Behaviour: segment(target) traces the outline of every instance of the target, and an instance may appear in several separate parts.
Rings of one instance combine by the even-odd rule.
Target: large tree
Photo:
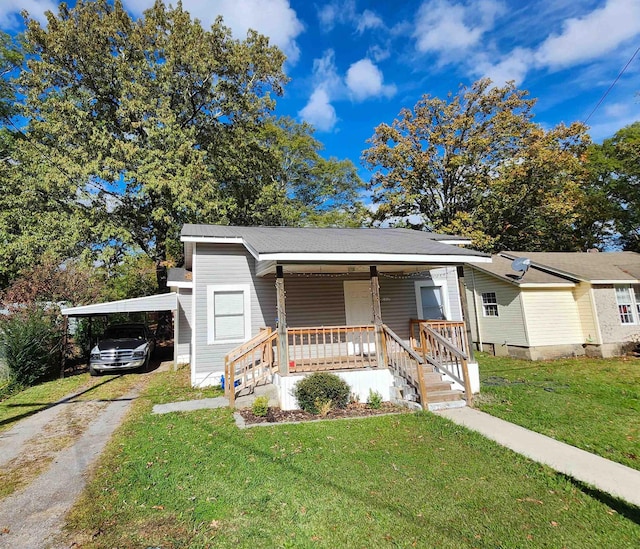
[[[71,214],[91,215],[91,240],[99,251],[139,249],[155,261],[160,288],[165,286],[168,242],[185,221],[228,222],[238,207],[234,200],[254,174],[270,164],[270,152],[260,145],[260,131],[274,105],[272,94],[279,95],[286,79],[281,69],[285,56],[264,37],[250,30],[245,40],[235,40],[220,19],[207,31],[178,4],[174,9],[158,2],[138,20],[132,20],[119,1],[79,0],[73,8],[61,3],[58,14],[47,13],[47,27],[28,19],[25,39],[31,54],[19,81],[25,94],[23,115],[29,119],[28,136],[49,172],[45,185],[53,178],[75,202]]]
[[[462,234],[472,238],[476,247],[489,251],[504,249],[580,249],[590,239],[583,236],[585,224],[580,225],[581,213],[587,201],[584,189],[584,155],[589,139],[584,125],[574,124],[545,130],[533,122],[532,108],[535,102],[526,91],[517,89],[513,83],[494,88],[489,79],[482,79],[468,87],[462,86],[457,94],[449,94],[446,99],[424,96],[412,110],[404,109],[391,125],[383,124],[377,127],[363,158],[368,167],[374,171],[370,185],[377,208],[375,218],[422,229]]]
[[[610,207],[608,212],[614,224],[617,237],[617,243],[626,249],[640,252],[640,122],[636,122],[621,129],[612,137],[603,141],[602,145],[594,145],[589,152],[589,163],[594,191],[598,193]]]

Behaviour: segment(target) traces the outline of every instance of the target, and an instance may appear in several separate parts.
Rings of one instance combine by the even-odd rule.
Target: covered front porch
[[[408,264],[366,265],[345,264],[341,265],[281,264],[274,263],[257,271],[263,277],[275,276],[277,318],[274,326],[264,328],[250,340],[229,352],[224,359],[224,388],[232,404],[236,395],[249,393],[259,384],[274,382],[280,389],[282,404],[287,400],[286,395],[292,383],[302,375],[317,371],[332,371],[352,381],[360,389],[360,398],[366,400],[368,387],[374,390],[386,382],[386,389],[380,392],[390,400],[426,408],[436,403],[464,398],[468,405],[472,402],[473,388],[468,366],[472,360],[464,320],[447,320],[455,308],[458,318],[462,317],[462,305],[450,296],[460,296],[455,267],[449,266],[448,273],[440,265]],[[303,314],[300,304],[306,304],[311,311],[323,309],[322,303],[311,302],[301,291],[301,287],[312,288],[314,283],[328,278],[340,283],[344,290],[343,308],[346,324],[290,326],[287,320],[292,309],[294,319],[313,318],[313,314]],[[387,313],[392,326],[383,319],[383,308]],[[434,313],[431,319],[420,318],[423,313]],[[287,291],[290,285],[294,288],[291,296]]]

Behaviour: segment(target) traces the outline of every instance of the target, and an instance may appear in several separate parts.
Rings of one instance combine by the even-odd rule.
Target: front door
[[[346,320],[346,325],[372,325],[374,320],[371,289],[369,280],[363,281],[344,281],[344,297]]]

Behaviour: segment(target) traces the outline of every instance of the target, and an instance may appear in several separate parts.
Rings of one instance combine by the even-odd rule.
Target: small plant
[[[351,391],[349,385],[337,375],[325,372],[316,372],[304,378],[297,382],[292,392],[293,396],[296,398],[301,409],[313,414],[318,414],[320,411],[316,403],[324,404],[329,400],[335,408],[345,408],[348,404]]]
[[[383,401],[382,396],[378,391],[374,391],[370,389],[369,394],[367,401],[368,406],[372,409],[380,409]]]
[[[255,416],[260,417],[265,417],[268,412],[268,406],[269,400],[267,396],[258,396],[252,404],[252,412]]]
[[[350,404],[357,404],[360,402],[360,398],[358,393],[354,392],[352,392],[350,396]]]
[[[324,400],[316,399],[315,405],[318,411],[318,415],[323,418],[326,417],[333,407],[333,402],[330,400]]]

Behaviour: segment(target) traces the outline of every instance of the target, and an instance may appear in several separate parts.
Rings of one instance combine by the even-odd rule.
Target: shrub
[[[331,401],[332,405],[338,408],[345,408],[349,402],[350,394],[350,387],[346,382],[336,375],[324,372],[317,372],[308,376],[297,382],[293,390],[293,396],[297,399],[298,403],[303,410],[317,415],[320,411],[317,402],[321,405],[326,402]]]
[[[252,412],[255,416],[260,417],[265,417],[268,412],[268,405],[269,401],[268,397],[263,395],[256,398],[252,404]]]
[[[38,381],[53,377],[59,369],[61,360],[61,331],[54,318],[41,309],[16,312],[3,319],[0,325],[0,344],[11,378],[15,384],[27,386],[32,385]]]
[[[382,396],[379,392],[369,389],[369,395],[367,401],[368,406],[373,409],[380,409],[382,405]]]

